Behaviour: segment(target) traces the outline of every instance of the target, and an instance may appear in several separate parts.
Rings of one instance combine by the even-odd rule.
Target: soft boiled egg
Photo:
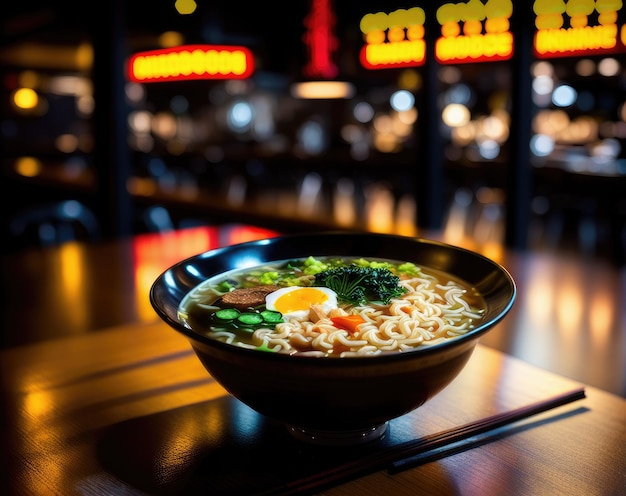
[[[270,310],[278,311],[285,317],[307,318],[311,305],[320,305],[326,313],[332,309],[337,308],[337,294],[332,290],[325,287],[308,287],[292,286],[282,288],[271,293],[266,296],[266,308]]]

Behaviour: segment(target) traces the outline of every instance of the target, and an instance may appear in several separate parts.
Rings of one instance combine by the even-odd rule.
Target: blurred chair
[[[5,241],[12,249],[53,246],[76,240],[87,241],[95,241],[101,238],[101,229],[99,221],[91,210],[79,201],[72,200],[58,202],[30,207],[14,215],[9,221],[9,239]]]

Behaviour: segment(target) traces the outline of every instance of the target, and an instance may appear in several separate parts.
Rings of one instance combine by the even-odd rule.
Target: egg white
[[[284,318],[295,317],[301,319],[305,318],[309,315],[309,310],[312,304],[317,304],[321,306],[326,313],[333,309],[338,307],[337,302],[337,294],[332,290],[325,287],[309,287],[291,286],[282,288],[271,293],[266,296],[266,308],[270,310],[281,312]],[[284,302],[279,302],[280,299],[291,293],[302,291],[300,290],[313,291],[317,291],[326,297],[325,301],[308,301],[304,297],[299,303],[298,307],[286,312],[280,310]]]

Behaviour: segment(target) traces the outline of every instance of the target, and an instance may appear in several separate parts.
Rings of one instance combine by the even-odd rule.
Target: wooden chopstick
[[[293,494],[306,494],[312,491],[330,487],[366,474],[388,467],[392,473],[401,471],[404,465],[403,460],[412,459],[418,455],[456,443],[563,405],[585,398],[584,387],[569,392],[506,412],[496,414],[474,422],[452,428],[441,432],[398,444],[320,472],[285,484],[262,493],[263,496],[285,496]]]
[[[419,439],[400,444],[403,448],[403,456],[391,462],[389,472],[395,474],[411,464],[411,459],[423,453],[456,443],[518,421],[585,397],[585,390],[581,388],[555,397],[506,412],[501,413],[461,426],[449,429],[433,435],[423,437]]]

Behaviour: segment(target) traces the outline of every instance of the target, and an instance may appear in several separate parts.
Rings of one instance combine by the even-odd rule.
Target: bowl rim
[[[284,234],[266,238],[242,242],[212,249],[184,258],[162,271],[152,283],[149,293],[149,300],[156,314],[173,329],[186,337],[194,348],[198,346],[213,348],[242,356],[263,357],[270,360],[312,363],[322,362],[339,366],[348,366],[363,362],[374,364],[379,364],[390,361],[396,362],[413,359],[415,355],[424,356],[440,352],[444,349],[451,351],[472,343],[476,344],[479,338],[503,319],[513,307],[517,297],[516,284],[511,274],[504,266],[482,254],[472,250],[429,238],[362,231],[321,231],[316,232]],[[282,353],[273,353],[236,346],[213,339],[189,328],[179,320],[174,318],[159,305],[157,292],[164,289],[165,281],[174,272],[196,260],[214,258],[243,249],[247,249],[309,238],[319,238],[320,236],[338,238],[363,236],[385,240],[428,245],[465,254],[490,265],[502,276],[509,293],[507,302],[498,314],[462,335],[443,342],[400,352],[376,355],[343,357],[339,359],[328,357],[293,355]],[[272,258],[259,262],[259,264],[273,262]],[[204,280],[226,271],[232,268],[205,277]]]

